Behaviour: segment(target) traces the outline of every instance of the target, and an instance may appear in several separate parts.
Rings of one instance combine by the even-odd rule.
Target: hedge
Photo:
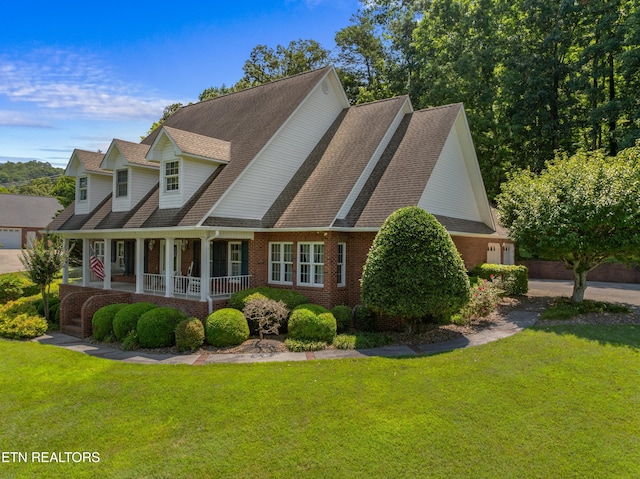
[[[484,263],[477,266],[471,271],[471,275],[481,277],[479,278],[490,280],[492,276],[502,278],[503,286],[506,295],[510,296],[525,295],[528,291],[528,270],[526,266],[520,265],[511,265],[489,264]]]
[[[130,304],[116,313],[113,320],[113,329],[115,336],[118,341],[123,341],[130,332],[137,330],[137,324],[141,316],[147,312],[158,307],[156,304],[145,302],[140,302],[138,303]]]
[[[262,286],[240,291],[233,294],[230,298],[228,307],[240,310],[244,308],[247,297],[256,293],[260,293],[267,298],[276,301],[280,301],[284,302],[288,309],[292,310],[297,306],[301,304],[307,303],[308,299],[301,293],[297,291]]]
[[[137,328],[137,336],[140,346],[146,348],[155,348],[173,346],[175,343],[175,331],[177,326],[182,320],[187,319],[187,315],[180,311],[170,307],[159,307],[150,310],[143,314],[138,321]]]
[[[103,341],[109,339],[113,332],[113,319],[118,311],[128,305],[123,303],[118,303],[105,306],[97,310],[94,314],[92,320],[92,330],[94,339],[98,341]]]
[[[230,308],[224,308],[214,312],[208,316],[205,322],[205,336],[208,343],[214,346],[219,347],[237,345],[241,344],[249,338],[249,326],[242,312],[236,309]]]
[[[337,327],[335,316],[323,307],[318,305],[305,304],[294,308],[290,316],[288,324],[288,337],[295,340],[312,341],[324,341],[330,343],[336,335]]]

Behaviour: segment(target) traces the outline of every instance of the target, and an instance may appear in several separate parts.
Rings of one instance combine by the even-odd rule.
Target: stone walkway
[[[248,354],[210,354],[206,355],[192,354],[153,354],[136,351],[125,351],[100,344],[93,344],[85,340],[56,332],[36,338],[31,341],[60,347],[97,357],[134,363],[153,364],[187,364],[196,365],[216,363],[240,363],[313,360],[328,359],[379,357],[402,357],[434,354],[484,344],[510,336],[534,324],[538,318],[538,313],[527,311],[513,311],[506,316],[504,320],[480,332],[445,342],[415,346],[406,345],[356,350],[326,350],[311,352],[291,352]]]

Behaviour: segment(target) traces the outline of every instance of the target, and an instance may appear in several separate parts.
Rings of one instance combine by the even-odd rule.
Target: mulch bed
[[[541,312],[547,307],[552,298],[544,297],[530,297],[526,296],[518,298],[504,298],[496,311],[484,318],[479,318],[464,326],[452,325],[427,325],[422,332],[414,334],[395,332],[384,333],[392,338],[392,345],[412,345],[427,344],[447,341],[479,332],[498,323],[504,319],[505,315],[514,310]],[[260,355],[289,351],[284,343],[286,336],[270,336],[265,339],[251,338],[240,345],[221,348],[205,345],[193,352],[181,352],[174,348],[139,349],[145,353],[182,355],[195,354],[201,355],[218,354],[253,354]],[[608,313],[583,315],[570,320],[554,321],[539,321],[538,325],[547,326],[566,324],[640,324],[640,309],[628,314],[612,314]],[[123,345],[118,342],[108,343],[108,346],[121,349]],[[327,348],[332,350],[332,345]]]

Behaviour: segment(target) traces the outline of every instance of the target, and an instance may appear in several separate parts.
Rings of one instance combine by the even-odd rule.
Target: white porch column
[[[201,239],[201,252],[200,256],[201,260],[200,271],[201,278],[200,293],[200,301],[207,301],[208,299],[210,284],[210,241],[208,241],[205,234]]]
[[[111,254],[111,248],[112,240],[109,238],[104,238],[104,274],[103,289],[111,289],[111,265],[112,261]]]
[[[90,278],[90,240],[86,238],[83,238],[83,249],[82,272],[82,285],[86,287],[89,286]]]
[[[143,293],[144,287],[144,238],[136,238],[136,248],[135,255],[136,261],[135,265],[136,285],[136,293],[139,294]]]
[[[165,297],[173,297],[174,283],[173,285],[174,277],[174,238],[166,238],[165,241]]]
[[[68,256],[64,263],[62,271],[62,284],[68,284],[69,280],[69,265]],[[66,237],[63,240],[63,249],[66,255],[69,251],[69,241]]]

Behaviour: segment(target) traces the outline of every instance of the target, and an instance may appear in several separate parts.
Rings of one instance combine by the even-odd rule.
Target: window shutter
[[[242,241],[241,250],[241,274],[244,275],[248,275],[248,241],[244,240],[246,241]]]

